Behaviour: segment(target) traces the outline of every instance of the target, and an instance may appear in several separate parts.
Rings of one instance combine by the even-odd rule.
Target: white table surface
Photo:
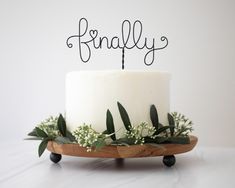
[[[78,157],[63,156],[59,164],[53,164],[49,159],[49,152],[46,150],[42,157],[38,159],[37,152],[38,141],[18,141],[9,143],[1,142],[0,169],[0,188],[13,188],[17,187],[32,188],[45,188],[47,187],[60,188],[64,187],[69,188],[77,187],[75,188],[114,188],[119,187],[123,188],[140,187],[146,188],[150,187],[169,188],[217,188],[235,188],[235,148],[203,148],[198,146],[192,151],[184,154],[176,155],[176,165],[170,168],[164,166],[162,162],[162,157],[158,157],[131,159],[126,159],[123,164],[119,163],[112,159],[82,158]]]

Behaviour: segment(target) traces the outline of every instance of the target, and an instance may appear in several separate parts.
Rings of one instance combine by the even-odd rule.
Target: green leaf
[[[32,137],[28,138],[23,139],[25,140],[42,140],[42,138],[36,137]]]
[[[189,144],[190,142],[190,138],[187,136],[183,137],[168,137],[167,142],[177,144]]]
[[[113,120],[113,118],[111,113],[108,109],[106,115],[106,125],[108,134],[113,134],[111,136],[112,140],[116,140],[115,131]]]
[[[118,102],[117,103],[120,115],[126,129],[126,130],[130,131],[130,127],[131,125],[129,117],[127,112],[123,106]]]
[[[71,142],[75,141],[75,138],[70,131],[67,130],[66,132],[66,136]]]
[[[47,138],[48,137],[47,133],[44,132],[44,131],[37,127],[35,127],[35,129],[37,137]]]
[[[160,122],[158,126],[159,128],[164,127]],[[169,132],[165,131],[165,136],[168,137],[168,133]]]
[[[156,137],[155,140],[156,143],[161,144],[162,144],[168,140],[168,137]]]
[[[145,137],[145,143],[149,143],[164,144],[189,144],[190,142],[190,140],[188,136],[180,137],[163,137],[159,136],[157,137],[153,139],[154,138]]]
[[[155,106],[156,105],[151,105],[150,110],[150,117],[152,124],[156,129],[157,131],[159,127],[159,120],[157,110]]]
[[[191,131],[192,130],[189,126],[189,128],[187,127],[185,127],[181,129],[176,135],[177,136],[179,136],[183,134],[187,131]]]
[[[154,135],[158,135],[163,132],[170,128],[172,126],[163,126],[159,128],[154,134]]]
[[[66,144],[71,143],[70,139],[66,137],[57,136],[59,137],[57,137],[53,140],[59,144]]]
[[[163,126],[160,122],[158,125],[159,128],[163,127]]]
[[[159,136],[155,138],[154,139],[149,137],[145,137],[145,143],[151,143],[160,144],[165,142],[168,138],[169,137],[159,137]]]
[[[36,129],[34,128],[29,134],[28,132],[28,136],[33,136],[37,137]]]
[[[49,140],[47,139],[43,139],[39,146],[38,151],[39,158],[41,155],[42,155],[46,148]]]
[[[152,138],[147,136],[148,137],[144,137],[145,143],[154,143],[155,141],[156,140]]]
[[[135,143],[135,139],[133,138],[129,138],[123,137],[125,138],[120,138],[112,142],[111,145],[125,145],[123,144],[128,145],[134,145]]]
[[[173,116],[169,113],[168,114],[168,121],[170,126],[172,126],[170,129],[171,136],[175,135],[174,134],[174,128],[175,124]]]
[[[103,134],[109,134],[107,130],[106,130],[101,133]]]
[[[94,146],[96,151],[100,149],[106,145],[105,141],[103,139],[99,139],[92,145]]]
[[[174,127],[175,124],[173,116],[169,113],[166,115],[168,115],[168,119],[169,125],[173,125]]]
[[[66,137],[66,124],[65,120],[61,114],[60,114],[58,119],[57,124],[58,129],[62,136]]]

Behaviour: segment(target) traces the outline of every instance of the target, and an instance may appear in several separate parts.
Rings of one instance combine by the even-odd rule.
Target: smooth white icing
[[[151,124],[150,117],[150,105],[155,104],[158,111],[160,122],[167,125],[167,114],[169,111],[169,88],[170,74],[166,72],[154,71],[128,71],[124,70],[122,71],[83,71],[71,72],[67,74],[66,79],[66,119],[67,125],[70,130],[73,130],[84,123],[91,124],[94,129],[100,132],[106,130],[106,112],[108,108],[113,116],[115,128],[116,129],[118,137],[120,137],[125,129],[120,116],[117,105],[118,100],[126,109],[129,115],[132,125],[136,125],[144,121]]]

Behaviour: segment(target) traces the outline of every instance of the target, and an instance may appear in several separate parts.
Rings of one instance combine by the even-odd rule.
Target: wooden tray
[[[130,158],[145,157],[164,156],[168,156],[187,152],[193,149],[196,144],[197,144],[198,138],[194,136],[190,136],[190,144],[162,144],[158,146],[154,146],[150,144],[139,145],[123,146],[105,146],[100,149],[96,151],[86,152],[86,148],[82,147],[77,144],[57,144],[56,142],[50,141],[47,146],[48,150],[55,154],[74,156],[85,157],[106,158]]]

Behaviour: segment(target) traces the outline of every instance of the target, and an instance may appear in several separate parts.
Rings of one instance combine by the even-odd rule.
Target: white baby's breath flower
[[[154,138],[156,137],[152,134],[154,134],[156,130],[155,127],[148,125],[148,123],[146,122],[142,122],[142,123],[136,126],[131,127],[130,125],[130,130],[125,132],[125,136],[130,139],[134,139],[134,144],[139,144],[143,145],[145,142],[144,137],[149,137]]]
[[[46,132],[48,136],[55,137],[59,135],[59,131],[57,127],[57,125],[58,117],[56,117],[50,116],[50,117],[46,119],[36,126],[39,128],[45,132]]]
[[[191,132],[193,131],[192,125],[193,125],[192,121],[191,121],[182,114],[177,112],[172,112],[171,114],[174,120],[175,124],[175,133],[173,133],[177,136],[186,136]]]
[[[98,145],[106,145],[105,140],[107,137],[107,135],[100,133],[97,132],[93,129],[92,129],[91,125],[89,125],[83,124],[83,125],[78,127],[73,133],[74,136],[77,143],[83,147],[86,147],[88,153],[92,151],[92,147],[96,147]]]

